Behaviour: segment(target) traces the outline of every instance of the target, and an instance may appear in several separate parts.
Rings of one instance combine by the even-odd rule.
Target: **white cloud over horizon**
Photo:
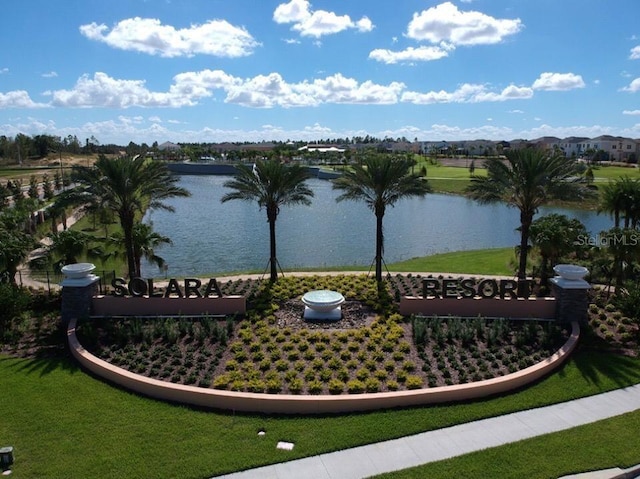
[[[218,128],[204,127],[197,129],[171,129],[164,126],[159,122],[137,116],[129,117],[120,114],[117,118],[111,120],[87,122],[78,126],[58,126],[52,119],[46,122],[33,118],[9,124],[0,124],[0,128],[9,136],[14,136],[19,133],[34,135],[44,132],[61,137],[74,135],[80,138],[87,138],[93,135],[103,144],[111,143],[125,145],[131,141],[150,144],[155,141],[194,142],[238,142],[285,141],[293,139],[297,141],[316,141],[321,138],[340,138],[371,135],[381,138],[388,137],[395,138],[404,136],[410,139],[418,138],[419,141],[453,141],[483,139],[495,141],[521,139],[533,139],[545,136],[556,136],[562,138],[574,136],[592,138],[602,135],[619,135],[632,138],[640,138],[640,123],[620,131],[611,127],[600,125],[555,126],[547,124],[542,124],[533,128],[520,130],[505,126],[498,126],[490,119],[485,119],[492,124],[470,127],[463,127],[441,123],[435,123],[423,126],[404,125],[394,129],[385,129],[374,131],[363,129],[337,129],[318,123],[301,126],[295,130],[272,124],[263,124],[260,128],[250,129]],[[170,124],[180,124],[181,122],[166,120]]]
[[[422,92],[411,90],[403,82],[393,81],[386,84],[379,84],[369,80],[359,81],[338,73],[321,78],[290,83],[277,72],[258,75],[251,78],[239,78],[220,70],[203,70],[196,72],[186,72],[175,75],[167,91],[153,91],[148,88],[145,80],[116,79],[103,72],[96,72],[92,77],[87,74],[82,75],[71,89],[48,90],[43,94],[52,98],[49,104],[35,103],[24,90],[0,93],[0,108],[28,107],[33,108],[52,106],[62,108],[171,108],[192,107],[200,104],[202,99],[214,97],[217,90],[223,92],[223,102],[250,108],[287,108],[316,107],[323,104],[350,104],[387,105],[402,102],[424,105],[440,103],[477,103],[532,99],[536,90],[551,91],[563,91],[586,87],[581,76],[571,73],[542,73],[530,87],[511,84],[499,90],[484,84],[464,83],[453,91],[437,90]],[[640,78],[633,81],[627,90],[636,92],[640,87]]]

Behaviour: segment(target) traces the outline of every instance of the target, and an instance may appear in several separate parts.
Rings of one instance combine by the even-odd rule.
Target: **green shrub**
[[[347,383],[347,389],[350,394],[359,394],[364,392],[365,390],[365,385],[362,381],[355,379],[356,380],[352,380]]]
[[[345,384],[344,382],[338,379],[334,378],[329,381],[328,387],[330,394],[340,394],[344,391]]]
[[[303,381],[299,378],[295,378],[290,381],[288,385],[288,389],[291,394],[300,394],[303,388]]]
[[[633,281],[629,281],[624,283],[623,287],[618,289],[618,290],[612,301],[614,307],[620,310],[624,315],[637,321],[640,320],[640,284]]]
[[[324,385],[323,383],[317,380],[314,380],[309,382],[307,387],[310,394],[315,395],[319,394],[322,392]]]
[[[408,390],[409,389],[418,389],[422,388],[423,384],[422,378],[418,376],[414,375],[409,375],[406,380],[405,384]]]
[[[367,392],[371,393],[378,392],[380,389],[380,381],[375,378],[371,377],[366,380],[365,384],[365,388]]]
[[[362,381],[366,380],[369,376],[370,375],[369,371],[365,368],[360,368],[356,373],[356,378],[361,381]]]
[[[279,393],[282,389],[283,386],[282,379],[278,377],[273,377],[266,380],[266,386],[267,392],[274,394],[275,393]]]
[[[21,315],[23,311],[27,310],[31,305],[32,298],[26,289],[20,287],[16,287],[8,283],[0,283],[0,305],[3,305],[0,309],[0,343],[11,339],[16,340],[20,333],[16,330],[15,320]]]

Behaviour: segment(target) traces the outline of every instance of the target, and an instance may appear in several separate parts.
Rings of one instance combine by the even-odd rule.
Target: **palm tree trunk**
[[[278,277],[277,268],[276,245],[276,227],[277,212],[269,210],[267,213],[269,226],[270,246],[270,282],[276,282]]]
[[[518,296],[528,296],[528,291],[529,289],[526,280],[526,273],[528,250],[529,233],[531,224],[533,220],[533,213],[521,212],[520,218],[521,222],[521,233],[519,257],[519,264],[517,276],[518,276]]]
[[[384,238],[383,233],[383,217],[384,213],[376,212],[376,244],[375,267],[375,278],[378,283],[382,282],[382,269],[383,247],[383,242]]]
[[[549,258],[545,255],[541,255],[541,267],[540,286],[543,291],[547,291],[547,285],[549,276],[548,272],[549,262]]]
[[[133,215],[123,214],[121,216],[121,224],[124,238],[128,269],[129,279],[136,277],[135,259],[133,243]]]

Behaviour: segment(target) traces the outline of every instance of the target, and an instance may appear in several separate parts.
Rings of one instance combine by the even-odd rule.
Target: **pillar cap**
[[[586,281],[582,279],[576,280],[571,280],[558,276],[556,276],[550,280],[551,283],[560,288],[566,290],[586,290],[591,289],[591,285]]]

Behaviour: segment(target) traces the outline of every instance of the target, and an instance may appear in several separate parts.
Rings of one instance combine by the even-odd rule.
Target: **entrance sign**
[[[447,278],[443,279],[429,278],[425,278],[422,282],[422,295],[423,299],[434,298],[456,298],[473,299],[478,297],[484,299],[494,298],[497,296],[502,299],[509,298],[518,298],[518,281],[510,279],[482,279],[478,280],[471,278]]]
[[[114,278],[111,283],[114,289],[113,296],[120,297],[130,296],[137,297],[164,298],[174,297],[183,298],[202,298],[219,297],[223,296],[216,279],[210,279],[204,288],[201,280],[194,278],[187,278],[183,280],[182,284],[176,279],[170,279],[166,287],[159,290],[154,285],[153,279],[146,279],[135,277],[128,282],[123,278]]]

